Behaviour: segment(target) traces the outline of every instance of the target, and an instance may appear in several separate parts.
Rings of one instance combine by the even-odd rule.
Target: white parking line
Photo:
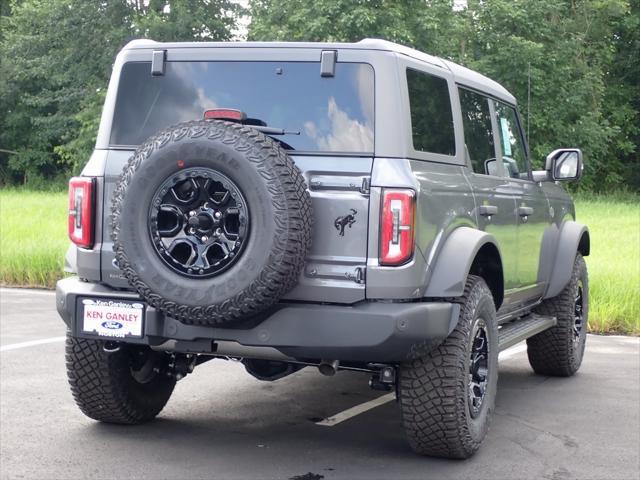
[[[395,393],[391,392],[374,399],[355,406],[339,413],[316,422],[317,425],[330,427],[338,424],[365,412],[394,400],[395,400]],[[526,344],[521,343],[499,353],[498,360],[505,360],[522,352],[526,351]]]
[[[501,360],[506,360],[506,359],[523,352],[527,350],[527,347],[526,343],[519,343],[499,353],[498,359]]]
[[[65,335],[60,337],[54,337],[37,340],[23,342],[1,346],[0,347],[0,352],[8,351],[18,349],[39,345],[64,341],[66,339]]]
[[[389,402],[395,399],[395,393],[391,392],[374,399],[355,406],[348,409],[333,416],[324,419],[316,423],[317,425],[326,426],[333,426],[374,408]]]
[[[0,295],[7,293],[12,294],[24,295],[29,294],[29,295],[33,294],[40,295],[55,295],[56,292],[52,290],[39,290],[23,288],[0,288]]]

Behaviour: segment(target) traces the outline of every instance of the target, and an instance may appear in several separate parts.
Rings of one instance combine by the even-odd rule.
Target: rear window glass
[[[407,69],[407,79],[410,105],[413,145],[415,150],[450,155],[455,155],[455,142],[454,129],[451,105],[447,80],[412,69]]]
[[[125,63],[121,73],[110,140],[112,146],[136,146],[161,129],[185,121],[201,119],[206,110],[217,108],[229,108],[241,110],[250,118],[260,120],[268,126],[300,133],[276,137],[289,147],[298,151],[354,152],[371,153],[374,147],[374,74],[370,64],[336,63],[335,77],[320,77],[320,63],[302,62],[166,62],[164,76],[152,76],[150,62]]]

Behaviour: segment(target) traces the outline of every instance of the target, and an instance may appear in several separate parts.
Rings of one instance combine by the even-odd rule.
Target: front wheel
[[[574,263],[571,279],[564,289],[558,296],[544,301],[535,311],[541,315],[557,317],[557,325],[532,337],[527,340],[527,349],[529,362],[535,372],[542,375],[567,377],[575,374],[581,365],[585,349],[588,317],[589,295],[588,277],[586,264],[581,254],[577,254]]]
[[[477,450],[487,433],[491,414],[494,408],[498,375],[498,337],[495,306],[491,292],[482,278],[469,275],[463,296],[459,299],[461,310],[457,326],[451,334],[435,349],[401,365],[399,375],[398,394],[404,427],[412,449],[420,454],[448,458],[468,458]]]
[[[165,374],[170,357],[162,352],[156,352],[146,347],[122,346],[119,350],[111,352],[104,351],[105,342],[71,337],[68,333],[66,343],[66,363],[68,378],[74,399],[81,411],[90,418],[107,423],[128,424],[139,424],[149,421],[159,414],[171,396],[175,385],[175,379]]]

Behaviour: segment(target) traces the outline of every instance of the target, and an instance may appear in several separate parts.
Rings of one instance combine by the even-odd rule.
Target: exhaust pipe
[[[331,360],[333,361],[323,359],[318,366],[318,369],[320,373],[326,376],[334,376],[337,371],[339,367],[339,360]]]
[[[112,341],[108,341],[103,344],[103,349],[105,353],[109,353],[109,354],[118,352],[120,349],[120,344],[117,342]]]

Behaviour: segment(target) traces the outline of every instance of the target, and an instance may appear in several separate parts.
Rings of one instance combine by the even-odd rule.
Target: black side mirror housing
[[[533,171],[533,177],[535,181],[575,181],[580,179],[582,175],[584,166],[583,161],[583,156],[581,150],[576,148],[564,148],[560,149],[556,149],[547,156],[544,171]]]

